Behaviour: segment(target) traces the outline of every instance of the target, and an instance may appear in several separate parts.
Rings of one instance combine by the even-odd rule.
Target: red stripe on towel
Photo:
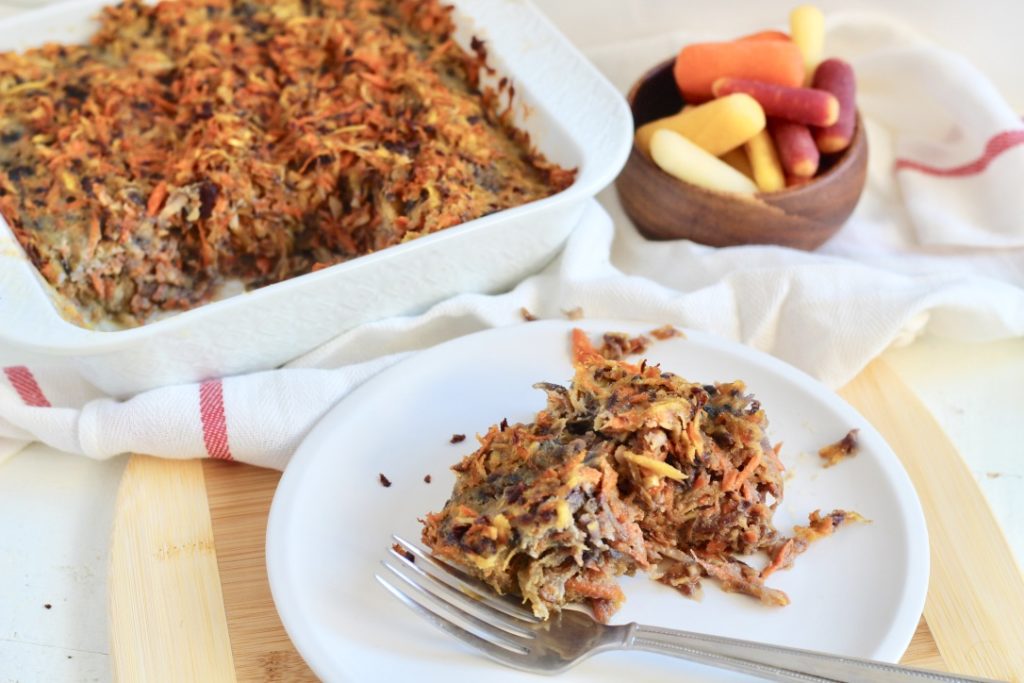
[[[233,460],[228,443],[228,435],[223,402],[223,390],[221,380],[206,380],[200,384],[199,392],[200,413],[203,431],[204,442],[210,457],[225,460]]]
[[[977,174],[983,172],[993,160],[1004,152],[1018,145],[1024,144],[1024,130],[1014,130],[1002,132],[996,135],[989,140],[982,155],[974,161],[958,166],[950,168],[938,168],[907,159],[896,159],[895,170],[911,170],[939,177],[963,177]]]
[[[4,367],[4,373],[12,386],[26,405],[32,407],[52,407],[50,402],[46,398],[31,371],[25,366]]]

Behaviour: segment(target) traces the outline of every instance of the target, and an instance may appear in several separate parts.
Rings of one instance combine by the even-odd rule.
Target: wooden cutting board
[[[110,578],[111,644],[115,678],[120,681],[316,681],[284,632],[271,599],[264,562],[264,541],[269,506],[281,473],[240,464],[215,461],[168,461],[133,455],[128,465],[119,492],[114,526]],[[885,363],[877,360],[839,392],[879,430],[900,457],[922,500],[931,541],[931,578],[924,616],[902,662],[915,666],[1012,681],[1024,680],[1024,578],[974,477],[930,413]]]

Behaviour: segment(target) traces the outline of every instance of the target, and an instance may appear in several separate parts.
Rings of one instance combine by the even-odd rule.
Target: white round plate
[[[477,447],[473,435],[502,420],[527,421],[546,404],[544,393],[531,387],[537,381],[567,383],[570,377],[569,332],[576,325],[595,335],[605,331],[644,332],[658,326],[619,321],[548,321],[486,331],[447,342],[403,361],[367,382],[330,411],[304,440],[284,474],[271,508],[267,538],[267,565],[273,596],[286,630],[312,669],[326,681],[520,681],[524,675],[500,666],[416,616],[375,582],[374,577],[394,532],[418,540],[419,518],[444,506],[455,480],[448,468]],[[928,581],[928,534],[918,498],[897,457],[870,424],[838,396],[807,375],[767,355],[709,335],[687,331],[686,337],[653,343],[644,357],[690,380],[705,383],[743,379],[767,411],[771,441],[783,441],[782,458],[790,473],[774,523],[785,532],[814,510],[851,509],[874,521],[870,524],[848,526],[811,547],[790,570],[774,574],[768,583],[789,593],[790,606],[769,608],[746,596],[723,593],[712,581],[705,581],[703,601],[693,601],[641,575],[621,579],[628,601],[613,619],[617,623],[637,622],[897,662],[909,642],[922,612]],[[738,680],[737,675],[651,654],[618,652],[598,655],[561,677],[563,681]],[[850,428],[860,428],[860,454],[833,468],[823,469],[816,449],[841,438]],[[455,432],[468,435],[462,444],[448,443]],[[381,473],[394,483],[387,489],[378,482]]]

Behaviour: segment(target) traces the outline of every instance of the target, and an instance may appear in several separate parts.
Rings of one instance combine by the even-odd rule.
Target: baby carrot
[[[815,140],[820,151],[826,153],[833,153],[846,149],[852,138],[856,122],[856,85],[852,67],[847,63],[838,59],[828,59],[820,64],[815,73],[813,83],[815,88],[831,92],[839,101],[839,117],[833,125],[815,130]]]
[[[775,142],[780,161],[787,174],[798,177],[807,178],[813,177],[818,170],[820,155],[809,130],[807,126],[779,119],[773,119],[770,123],[769,130]]]
[[[720,159],[738,171],[748,177],[756,180],[749,158],[744,146],[732,150],[720,156]]]
[[[741,41],[756,41],[760,40],[779,41],[791,42],[791,37],[787,34],[781,31],[773,30],[766,30],[744,35],[734,40]]]
[[[770,134],[765,129],[745,144],[745,149],[751,166],[753,170],[753,176],[760,192],[773,192],[785,188],[785,175]]]
[[[667,129],[678,133],[715,156],[719,156],[741,145],[765,127],[765,117],[761,106],[750,96],[738,92],[697,106],[686,107],[678,114],[648,123],[637,130],[635,140],[642,152],[650,154],[650,138],[656,130]]]
[[[812,5],[801,5],[792,10],[790,17],[790,31],[793,41],[798,47],[803,57],[805,69],[805,84],[809,84],[815,69],[821,60],[824,44],[824,18],[822,12],[816,7]]]
[[[734,93],[742,92],[751,95],[762,107],[766,115],[809,125],[824,127],[830,126],[837,121],[839,114],[839,103],[836,97],[828,92],[807,88],[796,88],[737,78],[720,78],[713,85],[713,93],[719,97]]]
[[[674,66],[674,78],[685,100],[692,102],[704,101],[713,97],[712,84],[718,79],[724,77],[740,78],[793,87],[802,85],[804,81],[803,59],[799,49],[793,42],[777,40],[745,40],[728,42],[691,44],[683,48],[677,56]]]
[[[651,156],[655,163],[664,171],[681,180],[713,190],[736,193],[753,194],[758,190],[754,182],[722,161],[675,132],[668,130],[657,130],[653,135],[651,141]]]

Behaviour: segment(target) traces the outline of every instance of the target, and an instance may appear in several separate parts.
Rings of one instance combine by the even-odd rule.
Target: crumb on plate
[[[859,449],[859,429],[852,429],[841,439],[820,449],[818,453],[820,457],[824,460],[823,465],[826,467],[832,467],[847,458],[856,455]]]

